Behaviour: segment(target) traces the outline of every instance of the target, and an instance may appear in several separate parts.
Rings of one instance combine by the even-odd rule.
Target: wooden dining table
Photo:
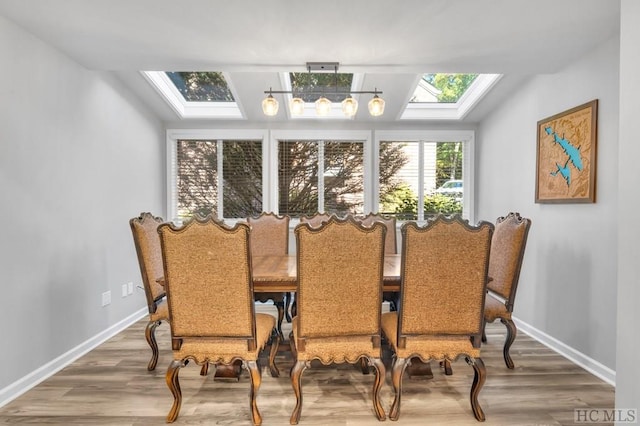
[[[252,271],[254,292],[259,293],[282,292],[295,292],[297,289],[297,264],[295,255],[274,255],[272,256],[254,256],[252,259]],[[396,254],[385,255],[384,261],[383,282],[383,291],[388,292],[395,292],[400,291],[400,282],[401,256]]]

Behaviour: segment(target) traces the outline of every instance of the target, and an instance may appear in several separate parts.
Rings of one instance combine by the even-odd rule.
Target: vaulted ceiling
[[[620,7],[617,0],[351,0],[299,1],[277,0],[263,1],[167,0],[0,0],[0,15],[24,28],[89,69],[114,72],[166,122],[178,121],[178,117],[141,75],[139,71],[221,71],[228,74],[246,119],[255,122],[287,120],[285,114],[265,118],[260,107],[266,89],[282,90],[280,74],[284,72],[306,72],[306,62],[340,62],[340,72],[363,74],[362,90],[382,89],[387,105],[383,117],[370,117],[364,107],[359,110],[356,121],[397,122],[423,73],[496,73],[504,76],[462,121],[475,123],[531,75],[557,72],[618,32]]]

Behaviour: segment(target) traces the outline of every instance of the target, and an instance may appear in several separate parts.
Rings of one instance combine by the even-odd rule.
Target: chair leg
[[[384,410],[380,402],[380,390],[384,381],[385,376],[386,372],[383,362],[380,358],[370,358],[369,361],[374,367],[376,376],[374,381],[373,390],[373,403],[375,414],[379,421],[384,421],[386,417]]]
[[[516,337],[517,331],[516,327],[514,323],[511,319],[504,319],[504,318],[500,321],[507,327],[507,335],[505,343],[503,349],[503,355],[507,368],[514,369],[514,364],[510,356],[510,348]]]
[[[486,326],[487,322],[483,320],[482,333],[481,339],[482,343],[486,343],[487,341],[486,330]]]
[[[250,406],[253,425],[259,426],[262,422],[262,418],[257,406],[256,399],[257,393],[261,384],[261,374],[256,361],[249,361],[246,363],[250,374],[251,381],[250,398]]]
[[[366,374],[365,375],[369,374],[369,363],[366,358],[362,357],[359,361],[360,368],[362,372],[362,374]]]
[[[486,379],[486,371],[485,366],[481,358],[475,358],[475,359],[467,357],[466,360],[468,364],[472,365],[474,372],[474,378],[470,394],[470,400],[473,412],[477,421],[485,421],[485,416],[482,409],[479,404],[478,400],[478,396],[482,387]]]
[[[450,375],[454,374],[452,372],[451,361],[448,359],[444,359],[444,360],[440,362],[440,366],[444,368],[445,375]]]
[[[205,376],[208,375],[209,364],[210,363],[206,362],[202,365],[200,373],[201,376]]]
[[[158,347],[155,336],[155,330],[161,323],[161,321],[149,321],[145,329],[145,337],[152,351],[152,356],[149,362],[147,367],[148,371],[153,371],[157,364],[159,353]]]
[[[296,399],[296,404],[290,418],[290,424],[294,425],[298,424],[300,417],[303,400],[301,386],[301,380],[303,371],[307,368],[307,363],[304,361],[297,360],[292,368],[291,373],[291,379],[292,385]]]
[[[277,330],[279,335],[281,339],[283,339],[282,324],[282,323],[284,319],[285,312],[284,305],[284,301],[274,301],[274,305],[276,306],[278,314],[277,323]]]
[[[392,371],[392,382],[395,396],[390,410],[389,416],[390,420],[395,421],[399,419],[400,411],[401,398],[402,386],[402,377],[406,368],[407,364],[407,358],[396,358],[393,364]]]
[[[278,351],[280,340],[280,336],[276,335],[272,341],[269,358],[269,365],[270,373],[272,377],[279,377],[279,371],[275,363],[275,358]]]
[[[173,423],[177,419],[180,409],[182,401],[182,396],[179,381],[179,370],[185,365],[183,361],[173,360],[168,368],[166,375],[166,383],[174,397],[174,401],[167,418],[167,423]]]
[[[291,315],[290,314],[290,309],[292,298],[292,293],[290,292],[286,292],[284,297],[284,301],[285,305],[284,306],[284,310],[285,318],[288,323],[291,323],[292,319]]]

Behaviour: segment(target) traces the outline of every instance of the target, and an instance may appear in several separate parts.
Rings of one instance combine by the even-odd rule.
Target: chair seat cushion
[[[215,363],[230,364],[236,359],[242,359],[248,361],[253,361],[257,360],[259,352],[264,348],[268,341],[276,324],[275,318],[268,314],[257,313],[255,316],[256,322],[256,350],[248,351],[247,339],[225,338],[210,338],[202,337],[184,338],[181,348],[172,352],[174,359],[179,360],[188,358],[193,359],[200,365],[204,362]]]
[[[161,301],[156,304],[156,312],[154,313],[150,313],[150,321],[168,320],[169,318],[168,305],[166,299],[162,299]]]
[[[304,361],[310,361],[314,359],[320,360],[323,364],[336,363],[355,363],[360,357],[365,356],[373,358],[381,358],[381,351],[380,347],[374,348],[371,335],[365,336],[352,336],[328,337],[306,338],[304,350],[296,347],[297,356],[297,360]],[[294,317],[292,322],[293,338],[293,343],[297,342],[298,336],[298,317]]]
[[[508,311],[504,303],[491,295],[491,293],[487,293],[485,300],[485,306],[484,317],[487,322],[492,322],[498,318],[511,319],[511,312]]]
[[[465,355],[476,358],[480,356],[480,348],[474,348],[468,336],[433,336],[429,335],[419,336],[407,336],[405,348],[398,348],[398,338],[397,334],[398,324],[398,312],[389,312],[383,314],[381,318],[382,331],[396,355],[400,358],[410,358],[417,355],[425,361],[430,359],[439,360],[445,359],[454,360],[461,355]]]

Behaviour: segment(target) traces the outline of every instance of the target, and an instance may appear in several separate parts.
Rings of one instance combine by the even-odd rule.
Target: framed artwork
[[[537,125],[537,151],[535,203],[595,203],[597,130],[597,113],[598,101],[597,99],[539,121]]]

